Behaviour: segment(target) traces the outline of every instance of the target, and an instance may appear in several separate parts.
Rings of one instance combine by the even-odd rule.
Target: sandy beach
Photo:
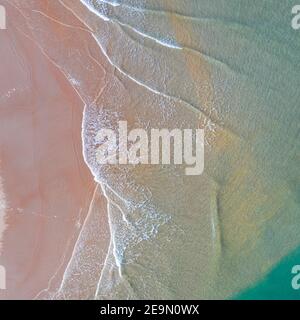
[[[37,296],[49,298],[61,283],[63,275],[88,212],[96,187],[94,180],[84,162],[82,153],[81,130],[83,103],[61,72],[40,50],[33,41],[25,36],[28,30],[21,27],[21,15],[15,7],[5,4],[9,18],[7,31],[0,33],[1,45],[0,53],[2,64],[0,82],[0,131],[1,183],[1,231],[3,220],[6,225],[5,234],[1,233],[2,247],[0,262],[7,269],[7,290],[0,292],[1,299],[31,299]],[[103,236],[100,246],[107,247],[107,239]],[[106,206],[98,215],[106,218]],[[102,228],[106,228],[104,219]],[[5,208],[2,207],[5,198]]]
[[[263,279],[280,261],[299,246],[299,122],[299,46],[295,34],[280,12],[290,13],[287,2],[281,1],[276,10],[266,2],[268,9],[258,14],[256,5],[248,6],[236,1],[190,0],[186,6],[181,0],[168,1],[34,0],[3,1],[8,11],[8,29],[0,33],[2,63],[0,82],[0,213],[2,233],[2,248],[0,264],[6,267],[8,289],[0,294],[0,298],[76,299],[228,299]],[[205,133],[205,160],[204,173],[198,176],[186,176],[181,165],[104,165],[97,162],[97,133],[102,128],[117,129],[119,121],[127,120],[128,128],[204,129]]]

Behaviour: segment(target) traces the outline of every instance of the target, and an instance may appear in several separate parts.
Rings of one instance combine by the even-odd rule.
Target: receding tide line
[[[167,41],[160,40],[143,32],[140,31],[133,27],[114,18],[109,17],[99,10],[97,10],[94,6],[89,3],[91,2],[86,2],[85,0],[81,0],[81,3],[87,7],[90,11],[94,13],[105,21],[111,21],[120,25],[124,27],[128,28],[132,30],[136,33],[142,36],[142,37],[150,39],[163,46],[174,49],[181,50],[182,50],[182,47],[174,43],[171,43]],[[116,7],[120,5],[119,3],[114,3],[107,1],[101,0],[99,1],[104,3],[102,4],[106,4],[111,6]],[[128,7],[125,4],[124,7]]]

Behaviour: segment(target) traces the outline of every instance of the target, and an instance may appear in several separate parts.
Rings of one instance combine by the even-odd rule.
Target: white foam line
[[[130,223],[127,219],[125,214],[122,209],[116,202],[111,199],[109,201],[116,207],[118,208],[122,215],[122,218],[124,222],[128,225],[130,225]],[[104,189],[106,187],[112,191],[116,196],[117,194],[107,185],[101,187]],[[105,197],[107,194],[108,193],[105,193]],[[128,202],[125,200],[124,200],[124,201]]]
[[[90,203],[88,213],[82,226],[76,242],[70,259],[66,267],[62,280],[61,284],[58,290],[57,289],[57,294],[59,294],[63,287],[65,283],[66,279],[68,275],[68,270],[70,267],[75,257],[75,254],[77,250],[77,247],[81,239],[81,236],[83,232],[91,214],[92,210],[92,205],[93,205],[97,190],[98,190],[98,186],[96,186],[94,191],[92,199]]]
[[[101,272],[97,286],[94,298],[96,299],[100,290],[100,288],[102,281],[104,272],[107,266],[110,253],[112,247],[114,248],[115,246],[113,236],[113,229],[112,223],[110,219],[109,208],[109,199],[104,188],[102,184],[100,184],[101,189],[103,194],[106,199],[107,203],[107,213],[108,221],[110,232],[111,237],[110,238],[110,242],[104,263]],[[121,276],[122,278],[120,267],[119,268],[119,273]],[[115,257],[115,261],[117,264],[117,257]],[[114,250],[112,250],[113,252],[114,254]]]
[[[103,15],[92,6],[84,1],[85,0],[80,0],[81,3],[85,6],[92,12],[99,16],[100,17],[105,21],[110,21],[110,19]]]
[[[112,66],[115,68],[122,74],[139,85],[156,94],[163,96],[163,97],[168,99],[179,100],[178,98],[170,96],[159,91],[150,87],[131,76],[121,69],[120,68],[120,67],[113,63],[113,62],[110,58],[106,52],[95,34],[92,34],[93,37],[99,46],[102,52]],[[187,104],[193,111],[197,113],[201,113],[201,111]]]
[[[70,243],[73,238],[73,236],[72,236],[67,243],[67,245],[61,261],[56,270],[50,279],[49,279],[47,288],[43,289],[39,292],[37,293],[33,299],[34,300],[39,300],[39,296],[43,294],[43,293],[47,294],[47,293],[52,297],[50,292],[52,284],[55,279],[59,273],[65,262],[67,254],[68,248],[69,250]],[[80,216],[82,212],[82,207],[79,212],[79,216]]]
[[[132,30],[136,33],[140,35],[145,38],[150,39],[163,46],[166,47],[179,50],[182,50],[183,48],[177,45],[175,45],[156,39],[156,38],[146,34],[129,25],[119,21],[115,19],[112,19],[112,21],[117,23],[121,25],[122,26],[127,27]]]
[[[117,7],[121,5],[120,3],[112,2],[105,0],[98,0],[98,1],[108,4],[112,6]]]
[[[160,95],[169,100],[173,100],[181,102],[185,105],[192,111],[198,114],[202,114],[206,115],[202,111],[187,102],[183,101],[177,97],[171,96],[168,95],[158,91],[148,86],[131,76],[125,72],[112,62],[112,61],[107,54],[100,42],[97,38],[93,32],[91,34],[99,46],[99,47],[104,55],[107,59],[110,64],[122,74],[133,81],[137,84],[143,87],[156,94]],[[71,11],[74,15],[88,27],[85,21],[83,21],[81,17],[70,8],[64,4],[63,4],[67,9]],[[108,18],[104,17],[97,12],[96,10],[92,9],[93,14],[94,13],[105,21],[110,21]],[[89,6],[83,1],[85,0],[80,0],[80,1],[85,7],[89,9]]]
[[[97,10],[92,6],[87,3],[83,0],[80,1],[91,11],[106,21],[111,21],[121,25],[121,26],[126,27],[132,30],[143,37],[151,40],[165,47],[174,49],[178,50],[182,50],[183,48],[177,45],[166,42],[158,39],[152,36],[146,34],[129,25],[122,22],[114,18],[109,18],[101,13],[101,12]],[[121,4],[112,3],[108,1],[100,0],[98,0],[106,4],[116,7],[120,5]]]

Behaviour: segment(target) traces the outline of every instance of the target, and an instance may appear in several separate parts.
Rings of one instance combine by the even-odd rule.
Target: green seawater
[[[125,33],[111,24],[106,34],[101,27],[98,37],[114,65],[148,87],[172,97],[179,97],[194,108],[206,111],[216,126],[217,136],[211,141],[211,150],[206,153],[205,175],[193,179],[185,178],[182,183],[173,174],[166,177],[160,172],[138,172],[139,183],[151,190],[151,204],[161,212],[170,215],[172,222],[184,231],[169,240],[171,227],[167,224],[160,229],[155,240],[155,251],[152,242],[130,243],[126,237],[130,233],[121,218],[114,220],[115,242],[121,257],[137,257],[136,265],[147,266],[147,281],[143,269],[132,265],[126,265],[126,274],[137,298],[229,298],[240,288],[247,286],[252,286],[233,298],[240,299],[298,299],[300,292],[291,288],[292,266],[300,263],[300,251],[289,256],[300,244],[299,142],[300,98],[300,32],[291,27],[293,0],[164,0],[141,1],[127,0],[128,7],[115,7],[110,17],[131,27]],[[150,119],[155,119],[157,115],[168,117],[167,102],[149,90],[139,93],[141,88],[127,79],[131,94],[132,104],[149,111],[154,106],[156,111]],[[134,193],[128,194],[126,189],[119,190],[120,178],[115,182],[112,174],[112,189],[124,199],[135,197]],[[108,293],[114,298],[127,298],[127,286],[121,289],[116,287]],[[209,235],[212,216],[218,228],[219,236]],[[141,5],[143,10],[138,19],[132,19],[133,8]],[[165,42],[184,48],[179,50],[160,45]],[[185,120],[191,125],[191,118],[186,119],[178,112],[178,124]],[[140,103],[140,97],[148,96],[149,106]],[[113,51],[105,41],[111,37]],[[177,109],[183,110],[188,106],[180,104]],[[98,10],[106,14],[100,2]],[[152,37],[146,40],[139,33]],[[147,226],[149,218],[145,218],[143,224]],[[127,176],[122,186],[129,182]],[[154,73],[156,62],[159,67]],[[159,44],[150,39],[160,40]],[[265,278],[256,283],[266,274]]]
[[[109,263],[102,275],[97,296],[115,299],[208,299],[229,298],[236,294],[235,299],[298,299],[300,292],[291,287],[293,265],[300,264],[300,250],[294,251],[300,244],[300,173],[299,169],[300,131],[300,31],[292,28],[292,8],[298,1],[292,0],[125,0],[116,2],[119,6],[104,6],[102,1],[86,1],[108,19],[114,19],[109,23],[100,18],[96,34],[99,46],[118,73],[117,79],[123,86],[112,86],[102,94],[100,106],[87,107],[83,135],[91,142],[96,126],[114,126],[117,120],[131,119],[138,126],[172,128],[185,125],[189,128],[199,126],[199,117],[204,123],[208,145],[206,149],[205,174],[195,177],[185,177],[175,168],[133,168],[117,176],[115,170],[99,168],[94,158],[96,144],[86,144],[84,153],[97,182],[109,185],[108,196],[119,207],[109,211],[114,248],[108,254],[115,271],[113,282]],[[132,229],[123,217],[129,217],[138,228]],[[103,100],[108,113],[102,113]],[[249,287],[238,294],[238,289]]]
[[[259,282],[255,285],[245,290],[241,293],[233,297],[233,299],[244,300],[275,300],[279,299],[288,300],[300,300],[300,289],[298,290],[293,289],[292,284],[292,280],[295,275],[291,273],[291,271],[294,265],[300,265],[300,246],[294,252],[287,257],[283,259],[278,265]]]

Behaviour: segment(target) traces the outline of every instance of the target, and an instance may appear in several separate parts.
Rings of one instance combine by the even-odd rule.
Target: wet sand
[[[84,287],[82,298],[165,299],[229,298],[259,280],[277,263],[300,244],[297,190],[299,172],[296,161],[299,157],[297,150],[299,79],[297,75],[297,47],[293,44],[294,34],[280,26],[278,32],[261,29],[261,23],[254,23],[251,19],[256,16],[256,5],[249,8],[238,5],[234,0],[220,3],[212,1],[190,1],[188,6],[182,6],[182,1],[150,1],[142,2],[131,0],[110,4],[105,1],[76,2],[72,0],[27,2],[12,0],[17,9],[15,22],[60,69],[85,105],[82,129],[83,150],[86,163],[97,183],[101,185],[102,195],[94,194],[85,226],[81,231],[65,273],[60,288],[53,297],[43,293],[38,297],[70,298],[81,297],[78,287]],[[183,176],[181,166],[100,166],[96,160],[96,133],[102,127],[116,128],[119,120],[127,120],[130,128],[204,128],[206,138],[205,173],[198,177]],[[94,237],[93,219],[103,210],[107,200],[108,227]],[[103,236],[107,249],[109,234],[111,238],[108,254],[103,262],[105,249],[97,250]],[[81,196],[92,189],[88,186],[78,191]],[[64,79],[63,92],[71,89]],[[273,24],[282,18],[274,14]],[[288,50],[282,50],[282,43],[287,43]],[[51,157],[47,154],[47,166]]]
[[[5,266],[7,274],[7,290],[0,292],[1,299],[15,299],[50,298],[60,285],[62,278],[78,237],[88,213],[96,185],[83,159],[82,151],[81,130],[83,103],[58,68],[42,53],[35,43],[25,36],[26,28],[22,27],[18,19],[19,14],[15,8],[6,4],[8,18],[8,29],[0,33],[1,44],[0,55],[2,60],[0,83],[0,150],[1,166],[0,173],[6,207],[4,211],[5,215],[6,230],[2,235],[2,252],[0,258],[1,265]],[[106,223],[106,210],[105,205],[98,214],[104,218],[99,228],[107,229]],[[109,238],[104,236],[99,244],[105,250]]]

